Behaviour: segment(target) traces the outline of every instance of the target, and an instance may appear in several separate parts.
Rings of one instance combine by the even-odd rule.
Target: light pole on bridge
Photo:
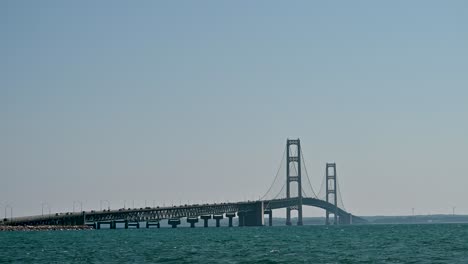
[[[0,202],[0,208],[4,207],[3,206]],[[3,222],[3,218],[0,222],[4,223]],[[6,216],[5,217],[6,219]]]
[[[6,220],[7,216],[7,210],[9,207],[10,211],[10,219],[13,219],[13,208],[10,204],[6,204],[4,207],[4,211],[5,217],[4,217]]]
[[[44,213],[44,207],[48,207],[47,208],[50,216],[51,212],[51,208],[49,204],[45,202],[42,202],[41,205],[41,212],[43,217]]]
[[[79,204],[80,206],[80,210],[82,213],[83,209],[83,205],[82,201],[73,201],[73,214],[75,211],[75,204]]]
[[[110,209],[110,202],[107,200],[100,200],[100,210],[102,211],[103,210],[102,207],[103,202],[106,202],[108,206],[109,211]]]

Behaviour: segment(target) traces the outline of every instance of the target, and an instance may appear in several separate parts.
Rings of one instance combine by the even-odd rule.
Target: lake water
[[[33,232],[0,232],[0,263],[468,263],[468,224],[428,224],[426,225],[371,225],[349,226],[302,226],[254,227],[188,228],[134,229]]]

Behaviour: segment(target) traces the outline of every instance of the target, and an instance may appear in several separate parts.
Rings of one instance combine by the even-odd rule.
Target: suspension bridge
[[[120,222],[126,228],[133,226],[139,229],[142,222],[148,228],[152,226],[160,227],[160,222],[164,220],[175,229],[184,218],[193,227],[202,219],[204,227],[208,227],[208,220],[214,219],[218,228],[220,225],[220,221],[224,218],[228,218],[228,225],[233,227],[233,218],[237,217],[238,226],[265,226],[265,215],[268,215],[268,225],[272,225],[273,210],[286,208],[286,225],[292,225],[291,211],[297,210],[297,225],[303,225],[303,206],[311,206],[325,210],[325,223],[329,225],[365,223],[365,220],[346,211],[342,199],[339,187],[337,173],[337,167],[335,163],[327,163],[324,177],[318,193],[314,191],[307,170],[299,139],[287,139],[286,147],[275,177],[271,185],[265,194],[259,200],[223,203],[197,204],[165,207],[125,208],[113,210],[86,211],[69,213],[61,213],[3,219],[1,224],[8,225],[90,225],[99,230],[103,224],[115,229]],[[282,171],[285,171],[286,179],[280,177]]]

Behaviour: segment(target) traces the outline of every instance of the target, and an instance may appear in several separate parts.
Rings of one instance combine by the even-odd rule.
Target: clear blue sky
[[[0,206],[9,203],[15,207],[15,215],[39,214],[42,202],[48,202],[54,211],[71,210],[74,200],[83,200],[86,209],[99,208],[99,200],[107,199],[114,208],[123,207],[123,200],[142,207],[145,199],[159,204],[254,199],[266,191],[275,174],[287,138],[300,137],[312,182],[318,189],[327,161],[337,162],[344,202],[348,210],[360,215],[409,214],[413,206],[417,213],[449,213],[455,205],[459,213],[468,213],[468,1],[126,1],[0,1]],[[323,215],[321,211],[311,210],[306,215]]]

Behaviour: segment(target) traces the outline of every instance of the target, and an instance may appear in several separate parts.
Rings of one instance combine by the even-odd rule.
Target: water
[[[0,263],[468,263],[468,224],[432,224],[430,225],[374,225],[329,227],[319,226],[288,227],[284,226],[273,227],[215,228],[183,228],[171,229],[167,228],[155,229],[101,230],[33,232],[0,232]]]

